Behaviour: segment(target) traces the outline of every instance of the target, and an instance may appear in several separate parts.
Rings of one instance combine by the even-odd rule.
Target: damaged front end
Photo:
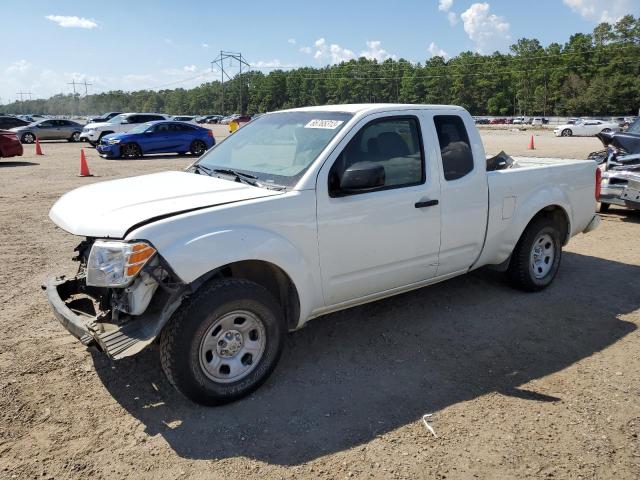
[[[80,262],[78,272],[74,278],[58,277],[49,277],[42,287],[45,292],[56,317],[65,328],[85,345],[95,345],[113,359],[120,359],[137,353],[154,341],[187,294],[189,287],[180,281],[152,246],[144,242],[131,243],[102,241],[88,238],[75,248],[78,253],[74,260]],[[119,249],[126,253],[118,257]]]

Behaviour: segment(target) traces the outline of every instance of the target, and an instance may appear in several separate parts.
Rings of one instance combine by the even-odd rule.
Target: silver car
[[[51,119],[44,119],[32,123],[28,125],[11,129],[17,135],[21,142],[29,144],[35,142],[36,138],[40,140],[66,140],[70,142],[78,142],[83,126],[78,123],[69,120]]]

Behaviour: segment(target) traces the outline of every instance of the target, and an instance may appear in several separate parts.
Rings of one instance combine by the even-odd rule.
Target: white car
[[[126,132],[140,124],[152,121],[162,120],[166,120],[167,116],[159,114],[141,113],[124,113],[111,118],[108,122],[90,123],[84,126],[79,138],[82,141],[87,141],[93,146],[97,145],[104,136],[113,133],[121,133]]]
[[[194,116],[173,116],[169,118],[171,119],[171,120],[183,122],[195,125],[199,125],[198,124],[195,119],[197,118]]]
[[[86,346],[94,345],[114,360],[134,355],[158,338],[162,366],[170,382],[190,400],[209,405],[233,401],[256,389],[273,372],[283,347],[285,334],[322,315],[440,282],[487,265],[506,271],[514,286],[526,291],[540,291],[552,282],[558,270],[564,245],[575,235],[596,228],[600,219],[595,213],[600,172],[593,161],[511,158],[507,162],[487,161],[481,138],[470,114],[461,107],[418,105],[366,104],[311,107],[266,114],[249,123],[201,157],[185,171],[171,171],[86,185],[62,196],[49,211],[54,224],[78,238],[79,273],[72,278],[50,277],[43,286],[57,319]]]
[[[620,131],[619,125],[615,122],[610,122],[599,120],[578,120],[573,124],[567,124],[558,126],[554,130],[554,134],[557,136],[571,137],[569,136],[594,136],[599,133],[604,132],[615,132]]]

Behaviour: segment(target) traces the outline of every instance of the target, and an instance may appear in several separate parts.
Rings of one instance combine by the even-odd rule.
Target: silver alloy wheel
[[[553,266],[555,257],[555,246],[552,238],[548,233],[543,233],[538,236],[533,244],[530,256],[530,264],[534,277],[538,279],[544,278],[549,273]]]
[[[80,133],[78,132],[74,132],[71,137],[73,142],[78,142],[79,140]]]
[[[34,134],[30,133],[26,133],[23,137],[24,142],[29,144],[34,143],[35,139],[35,138]]]
[[[236,310],[225,315],[214,322],[208,329],[200,342],[199,355],[200,364],[205,375],[213,381],[221,383],[229,383],[238,381],[244,378],[252,372],[258,364],[264,353],[266,344],[266,332],[263,322],[254,314],[248,311]]]
[[[566,129],[562,131],[561,136],[566,137],[568,137],[572,135],[572,131],[570,129]]]

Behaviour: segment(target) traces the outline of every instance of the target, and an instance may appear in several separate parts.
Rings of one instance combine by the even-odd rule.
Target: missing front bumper
[[[75,337],[85,346],[96,346],[111,358],[120,359],[136,354],[153,342],[173,313],[181,303],[183,295],[182,291],[177,291],[170,294],[164,294],[160,292],[156,300],[143,315],[133,317],[119,325],[98,322],[94,307],[94,303],[85,290],[84,278],[67,279],[63,277],[49,277],[42,287],[53,310],[55,318]]]

